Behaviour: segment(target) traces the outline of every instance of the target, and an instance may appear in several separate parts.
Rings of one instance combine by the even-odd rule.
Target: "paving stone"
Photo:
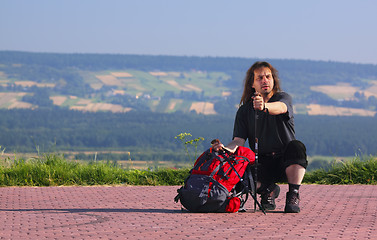
[[[0,239],[375,239],[377,235],[377,186],[369,185],[303,185],[300,190],[301,198],[301,212],[297,214],[288,214],[284,213],[286,185],[281,185],[282,195],[276,200],[277,210],[268,212],[266,216],[260,211],[253,212],[253,202],[251,197],[246,205],[248,211],[244,213],[216,213],[203,214],[182,212],[180,204],[173,202],[178,186],[105,186],[85,187],[81,186],[71,187],[6,187],[0,188]]]

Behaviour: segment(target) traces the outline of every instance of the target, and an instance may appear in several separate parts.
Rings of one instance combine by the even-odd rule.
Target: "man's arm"
[[[259,95],[253,97],[253,105],[254,109],[261,111],[269,111],[267,112],[271,115],[277,115],[286,113],[288,110],[288,109],[287,105],[283,102],[279,101],[270,103],[265,101],[263,97]]]
[[[282,102],[274,102],[270,103],[264,103],[265,106],[264,107],[265,108],[264,111],[269,111],[267,112],[271,115],[277,115],[286,113],[288,109],[286,104]],[[263,105],[261,110],[260,108],[261,112],[263,110]]]
[[[214,143],[212,146],[212,147],[214,151],[218,151],[222,148],[223,148],[228,151],[234,153],[236,150],[238,146],[244,146],[244,145],[246,141],[245,139],[237,137],[235,137],[230,143],[225,146],[219,141]]]

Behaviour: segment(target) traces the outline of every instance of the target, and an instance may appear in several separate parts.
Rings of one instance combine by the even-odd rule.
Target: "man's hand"
[[[256,92],[255,93],[253,97],[252,96],[253,102],[253,106],[255,110],[263,111],[265,108],[265,103],[263,98],[260,93]]]
[[[216,152],[218,152],[218,151],[223,149],[224,147],[224,146],[220,141],[219,139],[215,139],[211,141],[211,145],[213,150]]]
[[[224,150],[228,151],[229,152],[234,153],[236,150],[238,146],[236,144],[235,146],[235,141],[233,141],[229,144],[233,147],[232,148],[226,147],[221,143],[219,139],[215,139],[211,141],[211,145],[213,150],[217,152]],[[237,143],[239,140],[236,141]],[[244,144],[244,141],[243,142]]]

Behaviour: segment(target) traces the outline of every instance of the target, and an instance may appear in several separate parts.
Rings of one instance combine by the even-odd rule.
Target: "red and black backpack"
[[[249,193],[255,193],[255,187],[252,175],[251,165],[255,163],[255,155],[253,151],[245,147],[239,146],[236,151],[232,153],[225,151],[215,152],[211,148],[205,151],[196,161],[193,168],[191,169],[189,177],[185,181],[184,186],[178,189],[178,194],[175,198],[176,202],[180,201],[184,208],[191,212],[236,212],[243,208]]]

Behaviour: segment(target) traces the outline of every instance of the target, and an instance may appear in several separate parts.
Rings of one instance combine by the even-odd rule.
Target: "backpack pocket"
[[[211,177],[206,175],[191,175],[187,180],[184,187],[179,190],[181,204],[188,210],[192,212],[224,212],[228,201],[229,191],[222,185]]]

